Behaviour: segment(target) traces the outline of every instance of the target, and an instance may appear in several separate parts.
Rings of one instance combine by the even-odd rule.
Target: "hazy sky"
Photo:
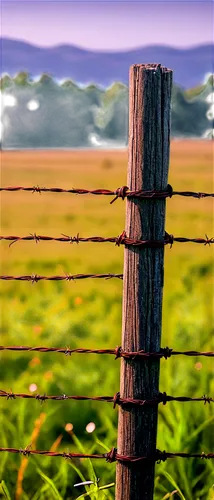
[[[94,50],[112,50],[132,48],[152,44],[164,44],[176,47],[186,47],[209,42],[213,42],[213,22],[214,18],[213,11],[214,3],[210,1],[185,0],[125,1],[103,0],[92,1],[88,0],[84,1],[23,0],[0,0],[2,13],[1,28],[2,36],[28,41],[36,45],[47,46],[69,43]]]

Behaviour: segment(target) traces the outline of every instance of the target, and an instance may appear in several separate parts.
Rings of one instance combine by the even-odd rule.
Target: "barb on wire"
[[[2,275],[0,276],[0,280],[9,281],[27,281],[33,283],[31,284],[36,283],[43,280],[44,281],[72,281],[86,279],[90,278],[97,279],[105,279],[107,280],[113,278],[123,279],[123,274],[113,274],[110,273],[106,274],[79,274],[73,275],[67,274],[64,276],[58,276],[60,275],[52,276],[43,276],[35,274],[29,275],[14,276],[10,275]]]
[[[206,235],[205,234],[205,238],[192,238],[180,237],[176,237],[173,235],[166,232],[165,233],[165,238],[164,240],[165,244],[169,244],[171,248],[174,242],[184,243],[188,242],[202,244],[207,245],[211,246],[210,245],[214,243],[214,237],[210,238]]]
[[[194,397],[196,398],[188,397],[182,397],[184,396],[179,397],[175,397],[168,395],[164,392],[159,394],[159,403],[163,402],[163,405],[166,405],[166,403],[171,401],[182,402],[197,402],[202,401],[205,403],[203,404],[214,402],[214,400],[212,397],[208,397],[205,395],[201,397]]]
[[[207,453],[203,452],[199,453],[192,453],[192,454],[180,452],[176,453],[161,451],[157,449],[154,455],[142,456],[125,456],[118,453],[116,448],[112,448],[109,452],[102,454],[87,454],[79,453],[63,452],[59,452],[40,450],[34,450],[29,446],[23,448],[6,448],[0,447],[0,452],[6,452],[16,454],[20,454],[25,456],[36,455],[46,456],[54,458],[55,457],[60,457],[66,459],[86,458],[95,459],[105,459],[108,463],[112,463],[116,461],[121,462],[130,462],[153,461],[159,463],[164,462],[168,459],[177,457],[182,458],[214,459],[214,453]]]
[[[214,197],[214,193],[199,192],[187,191],[174,191],[171,185],[168,184],[164,190],[135,190],[137,191],[130,190],[128,186],[124,186],[120,187],[115,190],[103,189],[95,189],[91,190],[87,189],[79,189],[75,188],[69,189],[65,189],[57,187],[50,187],[50,188],[35,186],[30,187],[18,186],[14,186],[0,187],[0,191],[16,192],[17,191],[26,191],[34,193],[36,192],[40,194],[43,192],[62,193],[67,193],[79,195],[84,195],[88,194],[93,195],[97,195],[114,196],[113,200],[110,203],[112,204],[116,199],[120,198],[123,200],[126,198],[151,199],[162,199],[170,197],[177,195],[187,197],[193,197],[199,199],[209,197]]]
[[[210,351],[176,351],[169,347],[161,348],[159,352],[148,352],[140,350],[141,351],[132,352],[122,350],[122,347],[118,346],[113,349],[88,349],[80,348],[70,349],[70,347],[48,347],[40,346],[36,347],[30,346],[0,346],[0,351],[16,351],[38,352],[47,353],[52,352],[65,354],[66,356],[70,356],[75,353],[84,354],[97,354],[114,355],[116,360],[122,357],[128,359],[143,358],[163,358],[167,359],[174,355],[183,355],[193,357],[201,356],[210,357],[214,357],[214,352]]]
[[[42,403],[49,400],[60,401],[72,400],[83,401],[93,401],[102,402],[113,403],[113,409],[116,405],[120,406],[131,405],[141,406],[150,405],[156,405],[162,403],[166,406],[166,403],[171,401],[184,402],[204,402],[204,404],[214,402],[214,398],[205,396],[193,398],[191,397],[175,397],[167,395],[165,392],[159,394],[155,397],[151,399],[145,399],[145,400],[130,398],[121,398],[119,391],[113,396],[82,396],[76,395],[72,396],[64,394],[60,395],[47,395],[19,393],[13,393],[12,390],[8,392],[0,389],[0,397],[5,398],[8,400],[12,399],[15,400],[16,398],[31,399],[35,399]]]
[[[209,238],[206,234],[204,238],[196,238],[176,237],[173,235],[166,232],[163,240],[148,240],[134,239],[127,237],[124,230],[119,236],[115,237],[106,237],[96,236],[84,237],[80,237],[79,233],[75,236],[70,236],[62,234],[62,236],[58,237],[49,236],[43,235],[38,235],[35,233],[31,233],[26,236],[18,236],[10,235],[6,236],[0,235],[0,241],[11,241],[10,246],[19,241],[35,241],[37,245],[37,243],[41,241],[53,241],[67,243],[75,243],[79,244],[80,242],[105,243],[113,243],[117,246],[124,245],[127,247],[129,246],[142,247],[159,248],[169,244],[171,248],[174,242],[184,243],[190,242],[207,245],[214,243],[214,238]]]

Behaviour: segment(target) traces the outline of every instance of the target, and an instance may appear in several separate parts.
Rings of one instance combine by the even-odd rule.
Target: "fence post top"
[[[131,72],[136,69],[151,70],[156,71],[160,70],[163,72],[169,72],[173,73],[173,70],[170,69],[166,67],[161,65],[161,63],[140,63],[138,64],[134,64],[130,66],[130,72]]]

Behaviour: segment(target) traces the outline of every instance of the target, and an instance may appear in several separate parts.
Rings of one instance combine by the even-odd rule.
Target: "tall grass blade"
[[[89,472],[89,477],[88,479],[93,481],[93,483],[96,483],[96,476],[92,462],[90,459],[86,459],[86,462],[88,466]],[[85,449],[84,448],[76,436],[77,435],[72,434],[73,439],[76,445],[80,451],[80,452],[85,453]]]
[[[38,473],[47,484],[49,485],[53,492],[54,496],[57,500],[63,500],[63,499],[59,493],[59,492],[56,487],[53,481],[47,476],[38,468],[37,467],[37,471]]]
[[[182,500],[186,500],[186,499],[181,491],[179,487],[175,481],[169,473],[165,471],[163,471],[162,474],[167,478],[170,483],[177,491],[177,493],[181,499]]]
[[[3,496],[8,500],[12,500],[10,495],[8,489],[4,480],[2,480],[0,484]]]
[[[96,494],[97,493],[100,491],[102,491],[110,488],[114,486],[116,484],[114,483],[110,483],[107,485],[105,485],[98,488],[94,490],[92,490],[79,496],[76,500],[78,500],[82,498],[86,498],[84,497],[90,496],[95,494],[95,495],[95,498],[98,500],[99,496],[97,495]]]

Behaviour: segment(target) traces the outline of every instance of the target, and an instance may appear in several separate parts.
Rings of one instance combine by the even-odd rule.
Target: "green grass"
[[[87,280],[83,282],[41,283],[0,282],[1,313],[1,344],[6,345],[35,345],[96,348],[114,347],[120,344],[121,331],[122,281]],[[0,446],[22,448],[32,443],[32,448],[75,452],[104,453],[117,443],[117,411],[106,403],[66,401],[62,402],[48,401],[41,406],[38,401],[0,399]],[[165,285],[164,289],[162,346],[168,346],[178,350],[211,350],[213,309],[212,304],[212,248],[190,244],[174,244],[173,248],[165,250]],[[125,204],[120,200],[111,205],[108,198],[100,197],[21,193],[11,194],[3,193],[1,197],[1,234],[27,234],[31,232],[54,235],[69,234],[112,236],[120,234],[124,227]],[[89,498],[95,500],[114,499],[115,464],[109,464],[104,461],[77,460],[69,462],[59,458],[31,457],[2,453],[0,463],[0,498],[40,500]],[[56,394],[111,395],[118,391],[120,362],[109,356],[48,354],[1,352],[1,389],[27,393],[31,384],[36,384],[38,393]],[[28,185],[75,187],[97,187],[115,188],[126,183],[127,154],[123,152],[88,152],[72,153],[44,152],[8,153],[2,152],[1,185]],[[123,250],[112,245],[91,244],[69,245],[57,243],[16,243],[8,250],[8,244],[1,242],[1,274],[55,274],[87,272],[123,272]],[[211,406],[200,403],[170,403],[159,407],[157,448],[168,451],[205,452],[213,451],[213,440],[211,434],[213,415]],[[156,465],[155,499],[214,500],[213,481],[211,461],[174,459]],[[172,142],[170,177],[169,181],[175,189],[211,190],[212,176],[212,147],[210,142]],[[173,357],[168,360],[161,360],[160,390],[176,396],[192,396],[213,395],[214,384],[211,358],[197,358]],[[176,198],[167,201],[167,231],[178,236],[203,237],[205,233],[213,236],[212,201]],[[90,479],[94,484],[76,489],[73,484]],[[93,433],[87,433],[86,425],[93,421],[97,427]],[[68,422],[73,425],[73,431],[69,430]]]

